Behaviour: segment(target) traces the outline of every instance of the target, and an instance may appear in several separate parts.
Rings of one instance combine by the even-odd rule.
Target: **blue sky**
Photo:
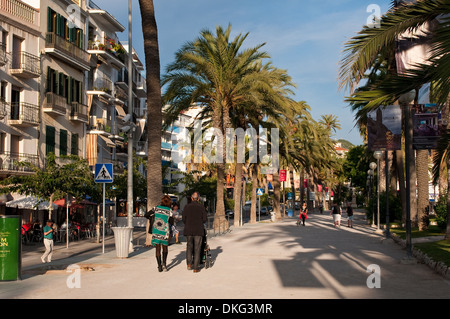
[[[154,0],[158,28],[161,68],[161,73],[164,74],[166,66],[173,61],[175,52],[186,42],[194,40],[202,29],[207,28],[214,31],[217,25],[225,27],[231,24],[234,36],[240,33],[250,33],[244,45],[250,47],[263,43],[267,43],[263,48],[270,56],[274,66],[287,70],[297,85],[294,99],[306,101],[310,106],[313,117],[318,121],[323,114],[333,114],[337,116],[342,127],[333,137],[346,139],[356,145],[361,144],[362,140],[354,122],[354,117],[347,104],[343,101],[347,92],[339,91],[337,84],[338,64],[341,58],[344,43],[359,31],[373,12],[367,12],[368,6],[375,3],[384,14],[390,7],[390,0],[265,0]],[[96,4],[116,17],[128,29],[128,0],[95,0]],[[133,46],[144,61],[143,39],[138,0],[133,0]],[[118,34],[120,40],[128,41],[128,31]]]

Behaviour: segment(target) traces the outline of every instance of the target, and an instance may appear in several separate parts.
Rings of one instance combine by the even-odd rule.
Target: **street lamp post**
[[[377,161],[378,172],[377,175],[377,231],[380,231],[380,189],[379,191],[380,185],[380,168],[379,170],[380,164],[380,158],[382,157],[383,153],[382,151],[375,151],[374,153],[374,157]]]
[[[370,168],[369,172],[368,172],[371,179],[371,183],[372,189],[373,191],[373,187],[374,181],[373,182],[374,177],[374,173],[377,167],[377,164],[373,162],[371,162],[369,166]],[[375,225],[375,210],[373,209],[372,223],[372,227],[376,226]]]
[[[134,201],[133,196],[133,129],[130,129],[128,137],[128,162],[127,166],[128,170],[127,181],[127,217],[128,227],[133,227],[133,205]],[[129,0],[128,5],[128,63],[128,116],[130,121],[133,122],[133,90],[132,82],[133,76],[133,72],[132,65],[133,67],[132,48],[132,0]],[[133,235],[130,236],[130,252],[134,251],[133,250]]]

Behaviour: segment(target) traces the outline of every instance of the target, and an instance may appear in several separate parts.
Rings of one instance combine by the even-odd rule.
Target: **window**
[[[0,101],[1,101],[5,102],[6,100],[6,94],[7,82],[3,81],[1,81],[0,88]]]
[[[67,147],[68,135],[66,130],[61,129],[60,132],[60,156],[67,155]]]
[[[69,25],[67,19],[54,11],[48,6],[47,28],[47,32],[54,33],[72,43],[78,47],[84,49],[83,44],[83,30],[78,28],[69,28]]]
[[[78,134],[72,134],[71,139],[71,154],[74,155],[78,155]]]
[[[46,155],[48,155],[50,153],[55,153],[55,128],[51,126],[46,126]]]

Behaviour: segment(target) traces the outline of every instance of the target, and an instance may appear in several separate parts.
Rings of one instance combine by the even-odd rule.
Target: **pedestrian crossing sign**
[[[257,191],[257,196],[262,196],[264,192],[265,191],[261,188],[258,188]]]
[[[112,164],[96,164],[95,167],[95,175],[94,173],[96,183],[112,183],[113,181],[113,168]]]

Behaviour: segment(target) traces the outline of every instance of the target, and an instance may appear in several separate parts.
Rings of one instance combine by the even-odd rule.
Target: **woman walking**
[[[171,208],[172,201],[169,196],[165,195],[162,199],[160,205],[154,208],[145,215],[150,220],[149,231],[152,234],[151,245],[155,247],[156,251],[155,253],[159,272],[167,271],[167,258],[168,254],[169,232],[170,230],[169,221],[172,217],[172,212]]]
[[[338,226],[340,229],[340,225],[342,210],[335,202],[332,207],[332,209],[330,214],[332,214],[334,222],[334,227]]]
[[[297,225],[301,224],[300,223],[300,218],[301,218],[303,226],[305,226],[305,222],[307,218],[308,209],[307,206],[306,202],[303,202],[302,209],[301,207],[299,219]]]

